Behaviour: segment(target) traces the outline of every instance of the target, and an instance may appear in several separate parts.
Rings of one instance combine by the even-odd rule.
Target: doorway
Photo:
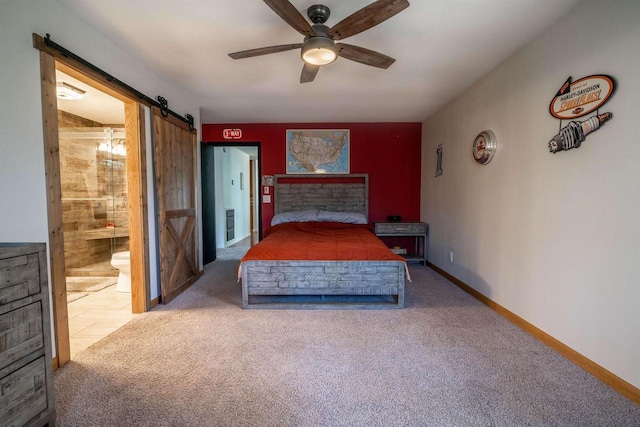
[[[227,255],[233,251],[245,251],[261,239],[261,208],[259,187],[260,167],[260,143],[239,143],[220,142],[201,144],[203,207],[203,251],[205,264],[214,260],[223,252]]]
[[[38,36],[34,36],[34,46],[40,50],[40,61],[43,123],[49,234],[49,264],[51,272],[51,279],[55,348],[54,367],[62,366],[71,359],[69,316],[67,297],[64,232],[74,227],[64,221],[60,150],[56,71],[60,71],[69,77],[118,99],[124,107],[124,138],[123,148],[126,152],[126,200],[129,231],[130,268],[132,281],[131,292],[127,298],[131,305],[130,311],[138,314],[149,309],[149,247],[144,243],[149,241],[147,202],[145,142],[146,138],[144,107],[116,83],[100,78],[93,68],[71,57],[52,50]],[[80,166],[91,167],[91,159],[70,161]],[[108,222],[104,216],[104,229]]]
[[[125,121],[125,103],[58,70],[56,74],[57,87],[66,90],[58,93],[58,131],[60,166],[61,200],[63,216],[64,249],[67,307],[69,327],[70,358],[74,359],[77,354],[133,319],[129,255],[130,243],[127,180],[127,159]]]

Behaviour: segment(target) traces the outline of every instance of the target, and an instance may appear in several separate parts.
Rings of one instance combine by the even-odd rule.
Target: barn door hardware
[[[194,130],[194,119],[192,115],[190,114],[185,114],[186,120],[189,126],[189,130],[192,131]]]
[[[168,101],[163,97],[159,95],[157,97],[158,102],[160,105],[160,110],[163,117],[166,118],[168,117]]]
[[[159,107],[164,118],[170,114],[185,123],[189,123],[188,119],[168,109],[168,104],[165,98],[158,96],[158,100],[162,99],[164,104],[149,97],[111,75],[79,56],[53,41],[49,33],[43,37],[35,33],[32,34],[34,47],[53,56],[59,58],[61,57],[68,58],[79,63],[103,77],[106,81],[116,85],[123,89],[131,97],[142,100],[146,105]],[[189,126],[192,128],[193,124]]]

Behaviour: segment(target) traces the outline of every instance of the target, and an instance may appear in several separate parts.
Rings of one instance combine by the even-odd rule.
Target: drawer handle
[[[396,227],[396,231],[406,231],[407,229],[407,227]]]

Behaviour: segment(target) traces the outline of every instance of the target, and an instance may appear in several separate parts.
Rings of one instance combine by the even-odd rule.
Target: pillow
[[[318,216],[318,221],[326,221],[346,223],[355,224],[368,224],[367,220],[364,214],[361,213],[347,212],[319,211]]]
[[[275,225],[283,223],[292,222],[315,222],[319,221],[318,216],[318,212],[317,208],[312,210],[293,211],[277,214],[272,218],[271,225]]]

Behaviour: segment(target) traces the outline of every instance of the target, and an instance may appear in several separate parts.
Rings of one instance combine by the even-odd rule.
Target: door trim
[[[49,238],[49,263],[51,278],[51,285],[54,333],[56,356],[54,367],[61,366],[70,361],[70,349],[66,286],[66,279],[64,251],[63,219],[61,201],[62,197],[61,188],[57,110],[55,64],[55,59],[50,55],[40,51],[41,86],[42,98],[43,133],[45,156],[45,167]]]

